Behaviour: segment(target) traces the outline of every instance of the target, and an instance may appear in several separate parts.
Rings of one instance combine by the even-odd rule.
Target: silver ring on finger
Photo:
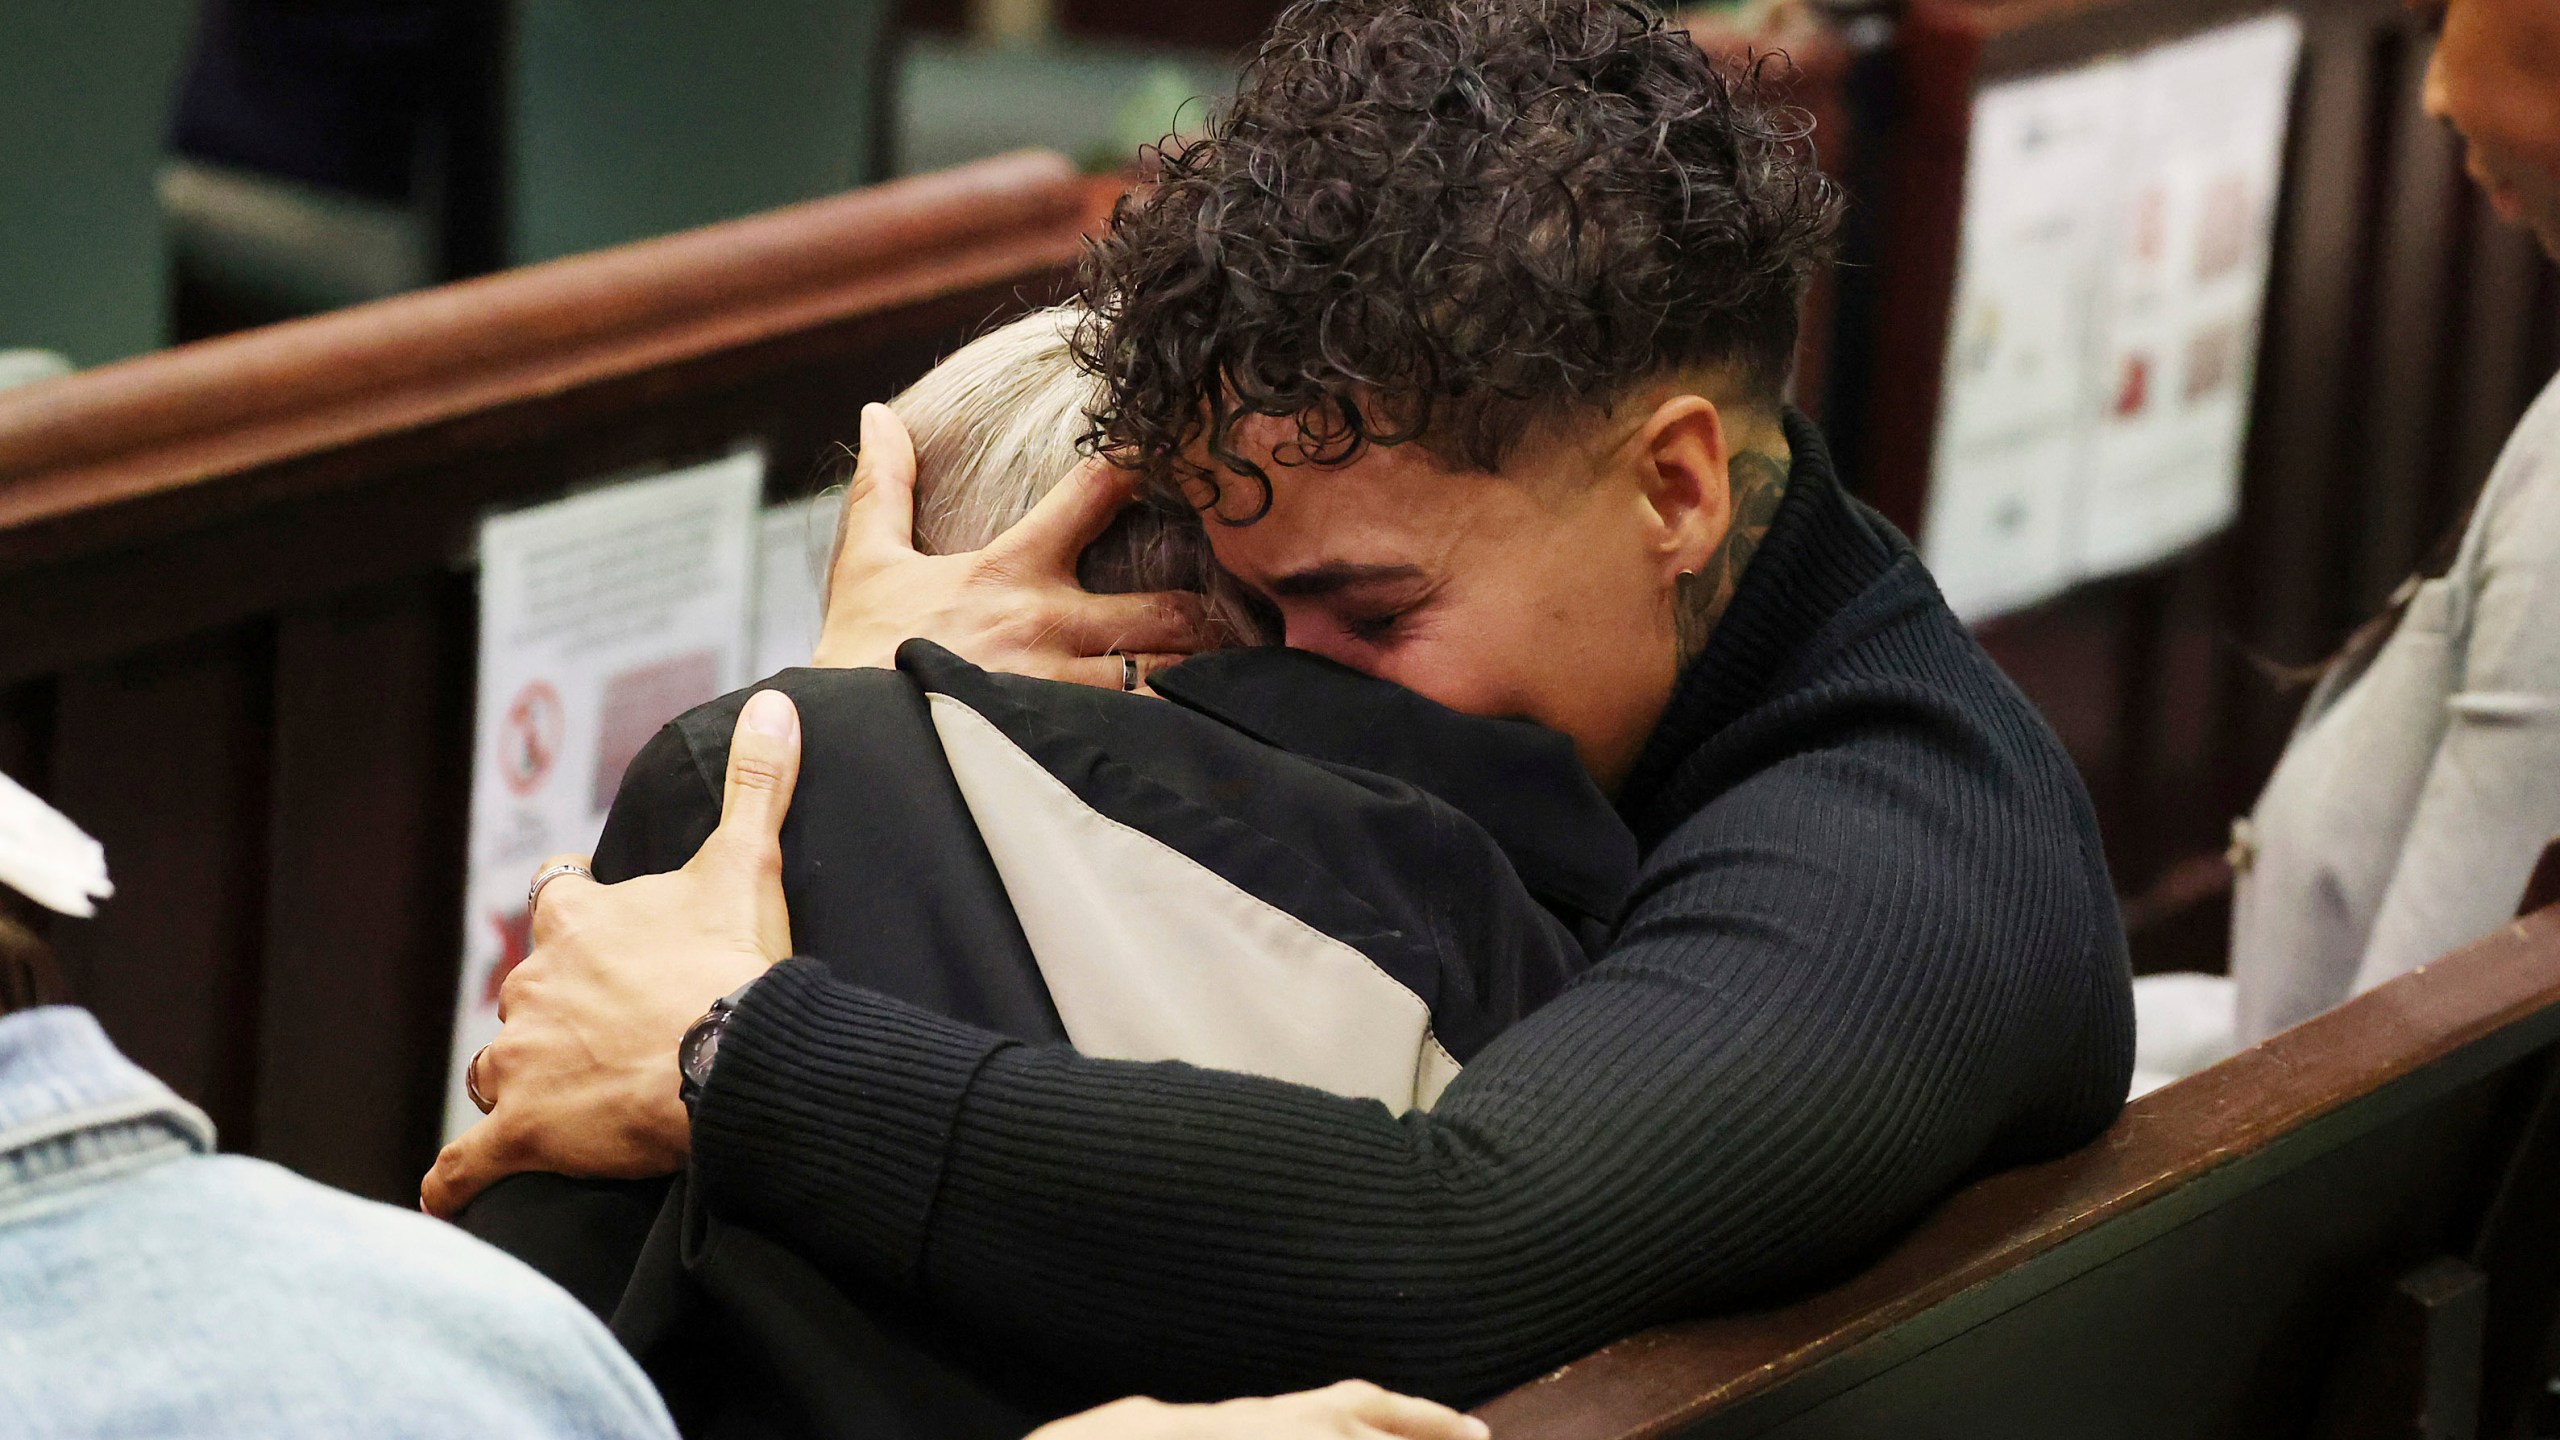
[[[538,902],[541,892],[552,881],[567,875],[576,875],[590,880],[594,878],[592,871],[583,865],[572,862],[564,862],[547,867],[538,873],[532,880],[529,886],[527,899],[527,915],[529,920]]]
[[[1134,692],[1139,689],[1142,677],[1139,663],[1135,654],[1123,653],[1119,657],[1122,663],[1122,688],[1124,692]]]
[[[475,1052],[466,1066],[465,1075],[466,1095],[479,1111],[485,1115],[493,1110],[494,1101],[483,1093],[479,1085],[478,1074],[481,1062],[490,1047],[485,1045]]]

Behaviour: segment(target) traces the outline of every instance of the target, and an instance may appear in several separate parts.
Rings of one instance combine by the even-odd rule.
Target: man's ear
[[[1683,572],[1702,572],[1725,541],[1733,520],[1733,498],[1729,475],[1729,435],[1716,404],[1696,394],[1676,394],[1663,401],[1638,429],[1625,455],[1634,466],[1655,526],[1654,542],[1668,579]]]

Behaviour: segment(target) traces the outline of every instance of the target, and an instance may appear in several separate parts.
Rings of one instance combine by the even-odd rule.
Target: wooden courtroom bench
[[[2379,1436],[2507,1440],[2546,1375],[2560,1271],[2560,899],[2560,842],[2539,866],[2525,916],[2499,933],[2135,1103],[2096,1145],[2056,1162],[1994,1176],[1963,1190],[1868,1270],[1834,1289],[1781,1309],[1668,1326],[1623,1341],[1491,1402],[1480,1411],[1502,1440],[1645,1440],[1717,1437],[1988,1437]]]
[[[471,552],[481,516],[603,479],[715,457],[745,439],[765,446],[774,496],[808,493],[834,478],[862,402],[888,397],[980,326],[1058,292],[1095,217],[1099,191],[1058,156],[1029,152],[690,232],[145,356],[0,395],[0,764],[104,841],[119,891],[97,919],[45,927],[76,994],[134,1058],[213,1114],[226,1144],[365,1194],[408,1200],[434,1152],[459,964],[477,618]]]

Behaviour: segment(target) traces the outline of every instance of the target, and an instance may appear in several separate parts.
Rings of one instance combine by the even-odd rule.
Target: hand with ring
[[[690,1140],[689,1118],[679,1098],[678,1046],[685,1030],[710,1006],[790,953],[790,930],[782,892],[779,833],[797,777],[801,743],[797,712],[785,695],[767,690],[749,699],[733,736],[720,825],[682,870],[599,885],[574,856],[545,864],[533,890],[532,951],[500,987],[501,1035],[471,1059],[465,1088],[487,1117],[443,1150],[421,1186],[422,1207],[448,1218],[495,1180],[528,1170],[617,1179],[669,1173],[683,1166]]]
[[[575,861],[562,861],[547,865],[537,873],[528,888],[527,919],[538,909],[542,890],[550,881],[571,874],[593,881],[593,872],[583,863]],[[490,1047],[484,1044],[466,1065],[464,1078],[467,1097],[483,1115],[490,1113],[495,1102],[481,1089],[479,1077],[481,1064]]]
[[[982,668],[1127,691],[1140,689],[1147,674],[1212,644],[1200,596],[1186,592],[1094,594],[1077,582],[1077,559],[1131,501],[1137,477],[1096,457],[1061,479],[1021,520],[978,552],[936,555],[921,554],[914,545],[916,464],[912,439],[893,410],[872,403],[861,414],[861,444],[829,583],[824,626],[812,664],[831,667],[890,666],[897,646],[912,636],[932,640]]]

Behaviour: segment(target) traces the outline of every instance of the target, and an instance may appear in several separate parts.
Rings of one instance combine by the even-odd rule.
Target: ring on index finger
[[[540,894],[549,883],[564,876],[574,875],[591,880],[595,877],[591,870],[585,866],[574,862],[563,862],[546,867],[533,877],[528,890],[527,915],[529,921],[538,903]]]

